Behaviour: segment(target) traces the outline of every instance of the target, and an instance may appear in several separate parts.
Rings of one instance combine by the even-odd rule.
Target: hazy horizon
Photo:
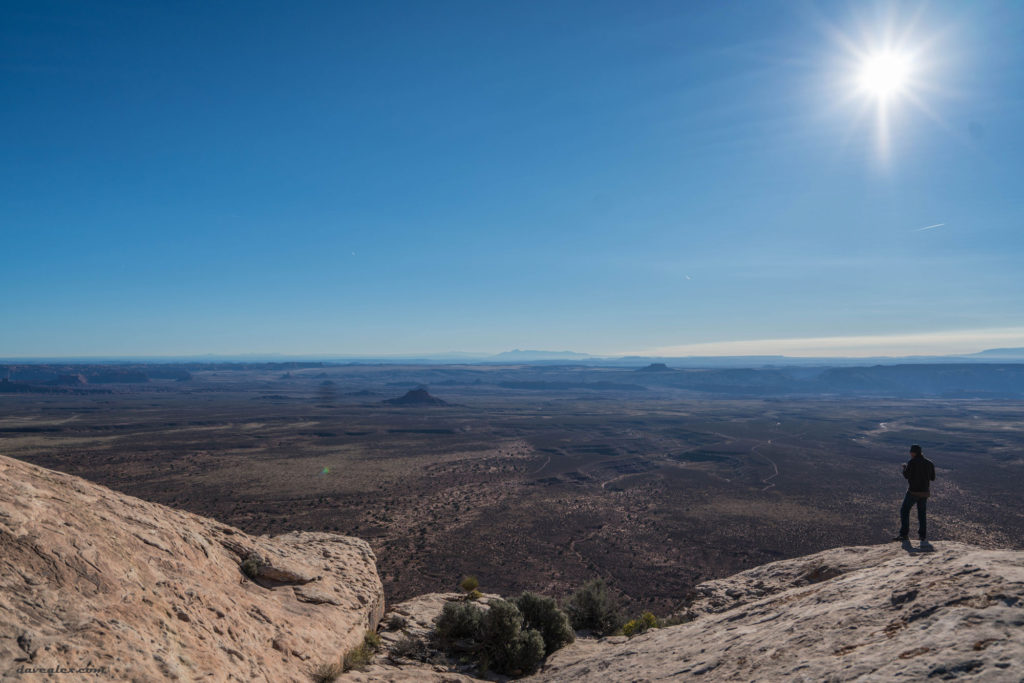
[[[254,360],[279,358],[283,360],[331,360],[444,359],[455,360],[463,358],[468,362],[497,359],[503,356],[532,355],[554,358],[565,354],[567,362],[635,357],[657,359],[773,357],[796,359],[824,359],[939,358],[965,356],[1003,350],[1024,352],[1024,342],[1017,331],[994,333],[981,338],[1006,341],[1000,346],[977,346],[978,336],[969,334],[951,335],[907,335],[895,338],[825,338],[801,340],[757,340],[699,344],[613,353],[593,353],[586,351],[562,349],[530,349],[508,348],[497,351],[471,351],[461,350],[427,351],[388,354],[325,352],[292,353],[264,352],[165,354],[95,355],[72,354],[49,356],[0,356],[0,362],[97,360],[130,362],[137,360],[158,359],[179,360],[225,359]],[[894,345],[883,346],[888,342],[898,342]],[[952,340],[952,345],[942,344]]]
[[[4,3],[0,89],[5,157],[0,195],[5,257],[0,273],[0,357],[405,356],[564,348],[597,356],[788,355],[807,357],[945,355],[1024,345],[1024,205],[1020,200],[1024,107],[1019,65],[1024,62],[1024,5],[1008,2],[693,5],[659,1],[484,4],[470,2],[282,5],[242,3],[172,6],[26,1]]]

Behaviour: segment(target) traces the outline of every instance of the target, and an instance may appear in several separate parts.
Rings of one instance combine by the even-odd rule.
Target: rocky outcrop
[[[123,495],[86,481],[0,456],[0,680],[24,680],[27,672],[60,667],[104,669],[113,680],[308,681],[311,668],[340,659],[346,651],[360,643],[367,628],[375,628],[383,612],[383,591],[371,549],[363,540],[325,533],[294,533],[273,537],[253,537],[215,521]],[[69,674],[33,675],[32,680],[73,680]]]
[[[698,586],[691,609],[695,619],[688,623],[657,630],[629,639],[579,640],[551,656],[541,673],[528,680],[547,681],[650,681],[667,679],[833,681],[944,680],[962,678],[981,681],[1021,681],[1024,658],[1024,551],[985,550],[956,543],[939,543],[924,549],[896,544],[836,549],[801,558],[773,563]]]
[[[430,405],[443,406],[448,404],[443,400],[433,396],[424,388],[420,388],[411,390],[401,397],[383,400],[382,403],[393,405],[408,405],[412,406],[421,405]]]
[[[0,456],[0,680],[75,680],[73,668],[101,669],[112,680],[308,681],[314,668],[339,661],[383,617],[383,593],[373,554],[365,542],[333,534],[297,532],[275,537],[253,537],[215,521],[129,497],[80,479]],[[923,547],[900,544],[842,548],[769,564],[697,586],[685,610],[690,621],[631,638],[580,639],[551,655],[541,671],[525,681],[652,681],[665,679],[835,681],[942,680],[1021,681],[1024,658],[1024,551],[983,549],[953,542]],[[365,671],[344,674],[350,681],[476,681],[469,665],[444,656],[430,645],[429,633],[443,605],[461,594],[430,594],[393,606],[381,632],[383,647]]]

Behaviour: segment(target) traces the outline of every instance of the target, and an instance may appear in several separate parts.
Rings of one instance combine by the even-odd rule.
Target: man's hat
[[[910,446],[910,452],[917,454],[921,454],[922,453],[922,449],[920,445],[915,444]]]

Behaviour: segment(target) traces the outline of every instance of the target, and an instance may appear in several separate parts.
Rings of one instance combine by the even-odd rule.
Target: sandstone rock
[[[120,494],[86,481],[0,456],[0,680],[76,680],[74,675],[17,674],[18,667],[106,667],[112,680],[308,681],[311,666],[340,659],[347,650],[361,643],[365,629],[375,627],[383,612],[383,592],[370,546],[360,540],[327,533],[293,533],[271,538],[253,537],[215,521]],[[254,582],[242,573],[240,551],[259,555],[266,563]]]
[[[693,622],[651,631],[619,644],[580,640],[553,654],[540,673],[525,680],[548,681],[650,681],[670,679],[823,681],[870,680],[875,681],[967,678],[982,681],[1022,681],[1024,656],[1024,551],[985,550],[956,543],[935,543],[933,552],[909,551],[898,544],[834,549],[806,557],[768,564],[737,575],[698,586],[690,609],[699,616]]]

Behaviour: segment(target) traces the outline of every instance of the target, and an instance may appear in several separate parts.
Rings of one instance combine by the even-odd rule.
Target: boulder
[[[328,533],[294,533],[273,537],[252,536],[215,521],[130,497],[80,479],[0,456],[0,681],[26,680],[26,670],[78,667],[104,670],[113,680],[307,681],[314,666],[339,661],[346,651],[361,643],[366,629],[374,629],[383,613],[384,598],[373,552],[365,541]],[[242,569],[247,558],[258,558],[256,573]],[[72,680],[75,676],[57,673],[51,680]],[[47,676],[33,673],[32,680],[48,680]]]

